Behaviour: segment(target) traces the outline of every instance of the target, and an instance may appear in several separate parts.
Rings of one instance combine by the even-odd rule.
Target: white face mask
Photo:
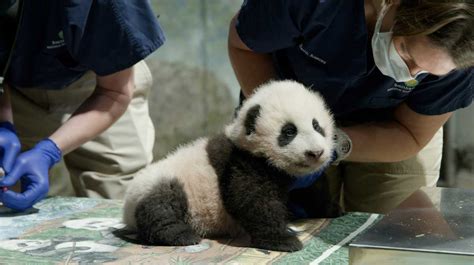
[[[380,32],[381,25],[384,17],[386,13],[389,8],[386,6],[382,10],[380,15],[377,20],[375,27],[374,33],[372,39],[372,49],[375,63],[377,67],[381,72],[383,74],[392,78],[397,82],[404,82],[409,81],[415,79],[411,74],[408,67],[396,50],[392,40],[392,32]],[[416,74],[427,73],[423,71]]]

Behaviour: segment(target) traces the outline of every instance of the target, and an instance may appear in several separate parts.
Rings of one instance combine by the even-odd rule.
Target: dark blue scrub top
[[[246,0],[242,6],[237,21],[236,29],[243,42],[255,52],[271,54],[279,78],[296,80],[321,93],[334,113],[337,119],[360,120],[371,120],[388,119],[394,107],[405,101],[413,110],[421,114],[434,115],[445,113],[470,105],[473,99],[474,81],[474,69],[456,70],[442,77],[426,74],[418,76],[418,82],[396,83],[392,78],[385,76],[375,67],[365,20],[364,0]]]
[[[43,87],[47,89],[60,89],[65,87],[81,77],[87,71],[92,70],[98,75],[108,75],[129,68],[150,54],[164,43],[165,37],[148,1],[144,0],[49,0],[45,1],[31,0],[24,0],[23,13],[16,43],[7,77],[9,83],[15,86],[26,87]],[[12,41],[12,37],[1,34],[0,47],[0,63],[4,64],[6,60],[5,43]]]

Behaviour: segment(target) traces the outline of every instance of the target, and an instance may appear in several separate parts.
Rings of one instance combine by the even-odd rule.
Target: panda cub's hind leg
[[[136,208],[135,215],[139,239],[154,245],[167,245],[176,246],[193,245],[199,243],[201,239],[199,236],[187,222],[186,224],[186,218],[188,214],[188,207],[187,198],[182,185],[177,179],[169,179],[171,180],[161,182],[154,188],[153,192],[140,201]]]

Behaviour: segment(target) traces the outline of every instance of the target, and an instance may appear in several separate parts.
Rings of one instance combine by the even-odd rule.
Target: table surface
[[[81,198],[58,197],[47,199],[37,204],[35,209],[23,214],[14,213],[0,206],[0,263],[11,264],[25,263],[44,264],[85,264],[111,262],[116,264],[304,264],[319,262],[323,264],[348,264],[348,251],[347,244],[349,240],[362,231],[369,225],[379,219],[378,215],[351,213],[335,219],[317,219],[305,220],[292,224],[305,246],[303,250],[293,253],[286,253],[241,247],[245,244],[245,239],[223,239],[211,240],[205,239],[198,245],[183,247],[144,246],[136,243],[121,223],[122,201]]]
[[[418,252],[442,253],[459,255],[474,256],[474,190],[446,188],[422,188],[414,193],[396,208],[385,216],[377,223],[363,233],[351,243],[351,247],[382,249],[404,250]]]

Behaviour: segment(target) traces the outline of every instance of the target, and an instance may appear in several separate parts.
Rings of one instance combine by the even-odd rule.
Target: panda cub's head
[[[260,86],[243,104],[233,122],[226,127],[225,132],[226,136],[240,148],[248,151],[257,156],[264,157],[274,166],[294,176],[300,176],[308,174],[317,170],[330,161],[333,148],[333,136],[334,124],[332,116],[325,103],[319,94],[311,91],[299,83],[292,81],[275,81]]]

